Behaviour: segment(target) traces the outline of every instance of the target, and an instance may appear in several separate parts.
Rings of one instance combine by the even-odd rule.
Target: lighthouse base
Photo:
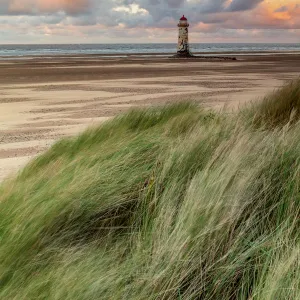
[[[177,52],[177,54],[173,56],[176,58],[191,58],[195,56],[188,51],[183,51],[185,52]]]

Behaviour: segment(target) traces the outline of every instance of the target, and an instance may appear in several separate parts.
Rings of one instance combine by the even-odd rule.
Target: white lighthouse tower
[[[179,29],[179,33],[177,51],[177,56],[182,57],[187,57],[192,56],[189,49],[189,43],[188,32],[189,24],[187,19],[183,14],[183,16],[180,20],[178,25]]]

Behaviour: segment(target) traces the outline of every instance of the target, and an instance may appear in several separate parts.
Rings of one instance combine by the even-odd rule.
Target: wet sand
[[[256,55],[239,55],[237,61],[230,61],[194,59],[171,59],[167,57],[141,57],[133,55],[124,58],[116,57],[100,57],[96,55],[83,56],[41,57],[22,59],[13,58],[0,61],[0,180],[16,171],[37,154],[47,149],[60,137],[76,134],[89,126],[96,124],[134,107],[157,105],[179,101],[195,101],[208,108],[234,110],[252,100],[257,100],[266,93],[281,85],[286,81],[298,77],[300,70],[300,55],[294,54]]]

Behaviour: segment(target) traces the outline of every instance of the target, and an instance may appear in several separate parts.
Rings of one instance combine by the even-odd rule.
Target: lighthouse
[[[179,30],[178,44],[177,49],[177,56],[182,57],[188,57],[193,56],[190,54],[189,47],[189,43],[188,32],[189,24],[187,18],[183,15],[179,22],[178,26]]]

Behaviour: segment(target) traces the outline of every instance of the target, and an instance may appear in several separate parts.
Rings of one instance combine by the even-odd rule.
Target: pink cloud
[[[59,11],[64,11],[70,14],[77,14],[83,12],[89,8],[90,4],[90,0],[12,0],[9,1],[8,12],[12,14],[18,13],[16,14],[41,13],[51,13]]]

